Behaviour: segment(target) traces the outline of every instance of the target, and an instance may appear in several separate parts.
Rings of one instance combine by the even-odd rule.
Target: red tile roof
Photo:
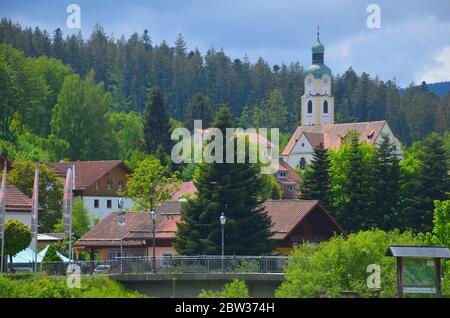
[[[360,134],[359,140],[369,144],[373,144],[381,132],[387,121],[375,121],[373,122],[366,122],[330,125],[310,126],[298,126],[282,154],[286,156],[290,154],[300,136],[304,133],[312,145],[316,146],[322,142],[326,148],[339,148],[341,144],[341,137],[344,136],[347,131],[352,130],[357,130]]]
[[[22,192],[14,186],[7,186],[6,195],[5,197],[6,201],[6,211],[9,212],[30,212],[31,214],[32,203],[32,199],[27,196]]]
[[[90,231],[84,235],[81,239],[76,242],[75,246],[80,247],[99,247],[120,246],[121,238],[121,230],[117,222],[118,213],[112,213],[102,220]],[[124,238],[123,242],[125,246],[145,246],[145,239],[150,239],[153,237],[152,230],[153,225],[150,213],[146,212],[125,212],[125,227],[123,230]],[[177,227],[175,224],[181,220],[181,208],[182,202],[168,202],[158,209],[158,214],[156,225],[156,239],[175,239]]]
[[[274,224],[272,230],[274,233],[272,238],[276,240],[283,240],[288,236],[290,232],[298,226],[307,215],[313,211],[322,211],[329,218],[330,222],[334,224],[337,232],[342,232],[342,229],[322,206],[315,200],[275,200],[264,202],[263,206]],[[315,209],[317,206],[319,209]]]
[[[273,239],[278,240],[282,240],[286,238],[292,230],[296,228],[304,219],[307,215],[313,211],[318,211],[325,214],[333,225],[338,233],[343,231],[340,227],[323,207],[317,201],[297,200],[277,200],[273,201],[265,201],[263,205],[273,223]],[[98,224],[74,245],[78,247],[99,247],[120,246],[120,232],[117,223],[117,213],[112,213]],[[144,240],[149,240],[153,237],[152,228],[153,226],[150,213],[140,212],[126,212],[126,225],[124,231],[124,242],[125,246],[145,246]],[[181,216],[182,202],[168,202],[158,210],[158,216],[156,226],[156,239],[176,239],[177,223],[182,221]]]
[[[127,167],[123,161],[119,160],[113,160],[109,161],[88,161],[66,162],[50,163],[46,163],[47,166],[56,170],[57,174],[61,177],[65,177],[68,169],[75,165],[75,190],[83,190],[105,175],[107,173],[113,169],[118,166],[122,166],[128,173],[132,172],[130,168]]]
[[[197,190],[197,189],[193,182],[183,182],[180,187],[178,191],[173,194],[172,199],[173,200],[178,200],[182,197],[184,197],[189,196],[187,197],[192,197],[196,194]]]

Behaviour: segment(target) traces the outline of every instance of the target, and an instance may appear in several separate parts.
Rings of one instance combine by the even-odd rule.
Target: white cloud
[[[450,46],[446,46],[446,47],[437,51],[433,56],[433,61],[434,61],[433,65],[427,67],[417,74],[416,77],[417,82],[425,81],[428,83],[440,82],[445,81],[450,81]]]

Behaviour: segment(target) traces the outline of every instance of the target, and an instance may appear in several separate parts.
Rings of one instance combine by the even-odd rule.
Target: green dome
[[[311,64],[305,71],[305,75],[307,75],[312,74],[315,78],[320,79],[326,74],[330,76],[330,78],[332,74],[330,68],[323,64]]]
[[[324,54],[325,50],[325,49],[324,45],[319,41],[316,41],[312,47],[312,53],[320,53]]]

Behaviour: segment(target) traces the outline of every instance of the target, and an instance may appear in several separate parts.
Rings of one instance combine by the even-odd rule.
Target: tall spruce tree
[[[221,226],[218,218],[223,212],[227,218],[225,229],[225,253],[229,255],[235,254],[240,255],[257,255],[269,253],[273,247],[273,242],[270,238],[271,234],[271,220],[258,201],[257,197],[261,188],[261,178],[258,174],[258,165],[246,163],[241,164],[233,163],[216,163],[208,164],[202,163],[193,179],[198,191],[196,196],[185,204],[182,214],[184,222],[179,224],[175,246],[178,253],[184,255],[219,254],[221,250]],[[227,107],[221,107],[212,125],[225,133],[225,129],[231,127],[232,123],[231,113]]]
[[[318,200],[326,207],[330,207],[330,163],[331,165],[327,149],[325,149],[323,143],[321,143],[316,147],[314,148],[313,159],[307,168],[303,178],[303,181],[301,187],[301,193],[300,198],[308,200]]]
[[[450,190],[450,182],[448,172],[448,163],[442,137],[434,133],[425,139],[420,157],[422,163],[416,180],[413,189],[413,193],[409,193],[408,197],[403,200],[405,202],[404,213],[404,221],[409,228],[419,231],[431,231],[433,223],[434,200],[444,200],[448,199],[448,193]]]
[[[375,210],[369,215],[371,224],[376,227],[386,230],[390,230],[401,226],[399,216],[400,175],[400,160],[397,155],[397,149],[395,145],[391,143],[390,137],[384,134],[381,142],[375,154],[374,163],[374,170],[375,174],[374,179],[376,185],[374,194],[375,198]]]
[[[209,128],[210,126],[213,114],[212,113],[212,108],[208,97],[205,94],[197,93],[191,100],[188,105],[187,110],[185,117],[185,127],[191,131],[193,131],[194,125],[194,120],[202,120],[202,125],[204,129]]]
[[[170,153],[170,148],[171,144],[170,133],[171,125],[170,127],[169,116],[166,107],[166,105],[163,94],[157,86],[151,88],[148,102],[144,111],[144,141],[143,150],[150,154],[157,154],[162,157],[161,152],[166,154]]]
[[[348,140],[348,144],[344,144],[338,151],[338,156],[341,157],[339,162],[334,164],[333,169],[339,169],[339,173],[333,172],[334,181],[332,186],[333,200],[333,209],[337,222],[345,229],[349,231],[356,231],[372,227],[371,221],[371,214],[374,208],[374,187],[373,154],[369,153],[374,149],[366,147],[373,147],[359,142],[357,132],[352,132],[343,140]]]

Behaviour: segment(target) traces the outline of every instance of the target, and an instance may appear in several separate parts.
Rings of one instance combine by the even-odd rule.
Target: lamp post
[[[226,218],[224,213],[222,213],[222,214],[219,219],[220,219],[222,239],[222,249],[221,253],[222,257],[221,256],[222,266],[222,273],[225,273],[224,253],[224,228],[227,218]]]
[[[125,214],[123,209],[124,207],[124,200],[121,198],[118,203],[119,211],[120,209],[117,220],[118,226],[119,224],[121,238],[120,243],[120,273],[123,274],[123,241],[125,222]]]
[[[156,273],[156,249],[155,251],[156,245],[156,224],[157,212],[153,210],[152,212],[151,210],[151,217],[153,225],[153,232],[152,230],[153,236],[153,249],[152,266],[152,272],[155,273]]]

